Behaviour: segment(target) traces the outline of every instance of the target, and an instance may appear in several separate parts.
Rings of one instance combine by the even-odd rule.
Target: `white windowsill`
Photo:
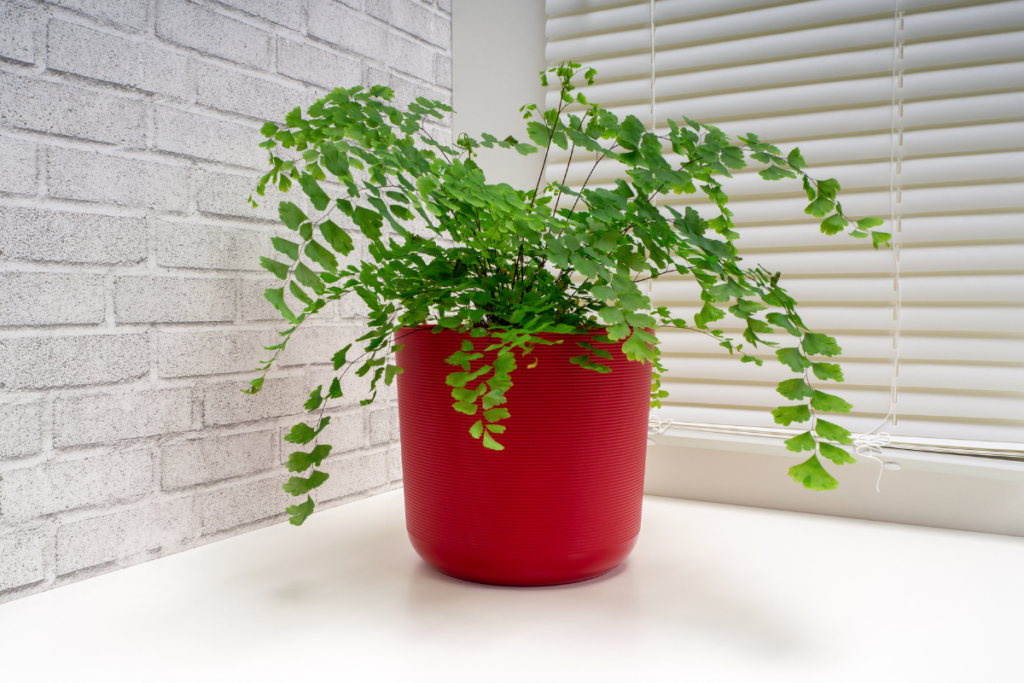
[[[1017,461],[916,451],[893,448],[884,448],[881,458],[884,462],[895,462],[905,469],[1011,481],[1024,481],[1024,461]],[[727,434],[670,427],[664,434],[648,436],[655,444],[790,457],[804,459],[808,454],[789,452],[778,438],[737,434]]]
[[[319,513],[300,529],[281,524],[0,606],[0,670],[4,681],[128,681],[165,682],[323,680],[388,681],[707,681],[768,682],[907,681],[999,683],[1020,678],[1017,625],[1024,608],[1024,589],[1018,570],[1024,563],[1024,541],[1015,538],[652,497],[646,497],[641,540],[627,564],[602,578],[577,585],[537,589],[498,588],[460,582],[432,571],[415,556],[405,536],[401,490]]]

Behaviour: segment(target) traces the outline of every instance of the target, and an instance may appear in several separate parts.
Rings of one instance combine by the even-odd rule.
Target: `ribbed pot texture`
[[[397,364],[405,370],[397,379],[407,529],[414,548],[425,561],[443,573],[466,580],[499,585],[533,586],[569,583],[596,577],[618,566],[633,549],[640,528],[652,365],[627,360],[617,344],[593,344],[612,353],[611,372],[601,374],[569,363],[569,358],[585,353],[575,342],[590,341],[590,335],[544,335],[564,343],[537,347],[525,359],[518,354],[506,405],[512,416],[502,422],[508,430],[498,437],[504,451],[489,450],[467,432],[479,417],[456,413],[445,376],[458,369],[444,362],[470,335],[424,327],[399,330]],[[485,341],[476,339],[477,348],[482,350]]]

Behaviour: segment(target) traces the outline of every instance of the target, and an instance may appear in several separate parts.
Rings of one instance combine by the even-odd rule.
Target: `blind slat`
[[[900,248],[896,254],[844,236],[826,237],[803,211],[807,201],[796,182],[764,183],[756,174],[757,166],[725,181],[745,263],[783,272],[782,284],[801,303],[801,316],[811,327],[834,335],[843,348],[847,382],[832,388],[856,407],[845,423],[871,429],[889,408],[895,333],[900,325],[895,425],[888,430],[897,435],[933,438],[1024,441],[1024,1],[965,3],[944,0],[899,0],[902,16],[895,20],[893,1],[827,0],[752,5],[719,10],[713,5],[687,4],[689,14],[665,20],[657,2],[657,122],[651,120],[649,5],[574,7],[573,14],[553,19],[549,53],[596,64],[598,83],[582,90],[621,117],[631,114],[660,128],[683,115],[719,126],[733,136],[751,131],[787,150],[799,145],[814,177],[837,177],[843,187],[843,209],[852,216],[879,215]],[[685,422],[775,426],[766,410],[782,403],[772,383],[790,376],[784,367],[759,368],[723,354],[713,340],[689,331],[660,330],[669,395],[661,415]],[[694,280],[674,274],[648,284],[653,304],[665,306],[688,321],[703,303]],[[701,193],[662,198],[663,206],[692,206],[709,218],[718,212]],[[592,173],[588,187],[610,187],[627,169],[612,163]],[[592,170],[593,158],[575,156],[566,183],[579,187]],[[568,151],[555,150],[547,177],[560,182]],[[716,326],[735,336],[745,328],[744,321],[728,316]],[[782,331],[766,335],[767,340],[792,346],[795,339]],[[898,320],[893,260],[898,253],[900,271]],[[761,346],[750,353],[771,360],[775,349]]]

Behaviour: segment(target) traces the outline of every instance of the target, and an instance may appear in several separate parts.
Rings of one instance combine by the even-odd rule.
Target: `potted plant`
[[[578,581],[608,571],[627,557],[639,531],[649,406],[660,406],[658,327],[686,328],[704,334],[744,362],[762,363],[744,350],[767,342],[761,336],[778,328],[792,335],[792,344],[776,350],[777,359],[797,374],[777,387],[790,403],[772,411],[778,424],[808,423],[808,430],[786,442],[788,449],[811,454],[789,474],[809,489],[829,490],[838,484],[822,465],[821,456],[838,465],[854,460],[843,447],[851,432],[818,416],[825,412],[850,412],[850,404],[817,388],[816,381],[843,381],[839,366],[819,359],[841,353],[834,338],[809,330],[780,283],[780,274],[742,265],[728,199],[719,179],[755,160],[765,181],[800,180],[823,232],[871,239],[876,249],[889,241],[876,218],[848,219],[837,199],[838,181],[808,177],[799,149],[786,154],[750,133],[736,144],[718,128],[686,119],[658,137],[632,115],[622,120],[574,91],[578,76],[593,84],[594,70],[567,62],[540,74],[558,78],[560,105],[544,112],[532,104],[521,108],[532,145],[510,137],[459,138],[453,146],[435,140],[423,124],[453,110],[442,103],[419,98],[404,111],[392,106],[388,87],[337,89],[302,112],[299,107],[262,129],[272,168],[258,181],[258,196],[271,183],[285,193],[297,182],[316,212],[309,216],[292,202],[280,201],[279,216],[296,238],[272,240],[281,260],[263,258],[263,266],[284,282],[265,294],[290,325],[247,392],[260,392],[266,374],[297,328],[341,296],[359,296],[369,309],[369,332],[333,355],[334,380],[313,390],[304,406],[311,416],[293,427],[285,440],[304,448],[291,454],[286,467],[296,473],[283,488],[305,500],[288,508],[292,523],[300,526],[316,507],[311,493],[329,477],[319,467],[332,448],[317,439],[329,420],[322,412],[329,401],[340,398],[344,372],[370,377],[370,404],[380,384],[397,381],[408,530],[415,548],[430,564],[451,575],[494,584],[539,585]],[[617,180],[614,187],[570,187],[563,182],[543,183],[544,171],[531,189],[488,183],[473,158],[480,147],[500,147],[547,158],[552,146],[628,168],[629,181]],[[703,307],[689,323],[651,305],[639,283],[674,272],[692,276],[702,288]],[[369,260],[341,268],[335,254],[350,254],[352,238],[334,219],[343,214],[369,241]],[[656,205],[658,195],[700,192],[710,197],[714,215]],[[713,325],[729,313],[746,322],[742,341],[731,339]],[[287,289],[305,308],[293,312],[284,300]],[[331,197],[323,183],[330,177],[344,188]],[[680,160],[671,164],[666,148]]]

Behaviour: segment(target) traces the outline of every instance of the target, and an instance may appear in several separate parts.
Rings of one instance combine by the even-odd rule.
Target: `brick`
[[[302,364],[329,364],[334,354],[349,344],[356,346],[355,339],[363,334],[365,330],[352,326],[332,325],[317,325],[307,324],[296,331],[277,361],[283,366]],[[356,353],[350,353],[348,357],[356,357]]]
[[[452,89],[452,81],[451,60],[450,56],[439,53],[435,54],[434,63],[435,72],[433,80],[435,84],[448,89]]]
[[[257,146],[264,138],[256,127],[246,126],[168,107],[157,107],[155,115],[155,145],[157,149],[196,158],[256,169],[267,166],[266,151]]]
[[[438,15],[424,7],[409,0],[375,0],[368,6],[367,11],[388,22],[393,26],[440,47],[447,49],[451,46],[451,23],[450,19]]]
[[[208,426],[213,426],[243,423],[297,415],[303,412],[303,405],[313,387],[309,387],[303,377],[289,377],[276,379],[268,379],[260,392],[254,395],[243,394],[240,390],[247,387],[247,382],[235,381],[215,383],[206,387],[204,402],[204,423]]]
[[[42,403],[22,403],[18,404],[0,404],[0,459],[21,457],[33,455],[39,452],[41,448],[41,419],[43,408]]]
[[[272,198],[272,191],[268,188],[266,197],[260,197],[254,193],[259,178],[257,174],[249,175],[242,175],[204,171],[198,177],[197,207],[200,212],[216,215],[235,216],[278,222],[278,201]],[[258,208],[252,208],[247,199],[251,194],[257,200]]]
[[[144,147],[146,126],[144,102],[113,96],[109,93],[92,92],[75,86],[32,79],[0,72],[0,124],[70,137],[137,147]]]
[[[10,522],[22,522],[34,518],[84,507],[109,504],[144,495],[152,491],[154,486],[154,467],[152,450],[105,454],[75,460],[49,462],[42,466],[5,471],[0,479],[0,506],[4,519]]]
[[[162,489],[169,490],[208,483],[267,470],[275,465],[278,435],[276,430],[271,430],[192,440],[164,447],[162,455]]]
[[[350,88],[362,82],[362,68],[359,62],[344,56],[308,45],[279,38],[278,45],[277,71],[282,74],[298,80],[332,89],[338,87]]]
[[[371,379],[369,375],[362,377],[357,376],[355,370],[358,368],[354,368],[343,375],[340,381],[343,398],[332,401],[331,406],[339,408],[357,406],[360,400],[367,399],[372,395],[369,389]],[[330,383],[336,373],[332,372],[328,375],[316,381],[314,386],[322,381],[326,384]],[[378,401],[384,393],[385,388],[381,382],[378,387]]]
[[[151,276],[126,276],[116,278],[114,282],[114,318],[118,323],[168,322],[208,322],[233,320],[235,316],[236,283],[232,280],[223,278],[186,278]]]
[[[57,575],[63,575],[82,569],[132,557],[141,553],[161,549],[178,549],[185,541],[197,537],[200,529],[192,498],[179,498],[156,502],[144,507],[119,511],[73,522],[62,524],[57,530]]]
[[[39,19],[38,11],[33,7],[17,2],[4,1],[0,8],[0,57],[31,64],[35,63],[35,32],[37,28]]]
[[[4,162],[0,167],[0,192],[34,195],[38,191],[36,153],[36,145],[29,141],[0,136],[0,157]]]
[[[315,491],[314,496],[317,502],[323,502],[371,490],[388,484],[388,472],[387,455],[383,452],[370,453],[329,459],[323,463],[321,469],[330,475],[328,480]]]
[[[0,325],[61,325],[102,323],[105,318],[105,305],[102,275],[85,274],[0,272],[0,290],[5,293],[0,299]]]
[[[98,19],[103,22],[125,27],[139,31],[147,29],[149,3],[136,0],[49,0],[60,6],[77,11],[88,16]]]
[[[259,260],[260,256],[270,256],[273,249],[270,241],[271,233],[256,230],[158,221],[155,229],[157,265],[169,267],[218,270],[247,271],[263,271]]]
[[[53,69],[150,92],[186,100],[194,97],[194,81],[191,60],[187,57],[161,48],[157,45],[130,40],[107,33],[96,31],[79,25],[54,20],[49,25],[47,67]]]
[[[331,421],[321,434],[319,438],[319,443],[330,444],[332,448],[331,454],[336,454],[364,448],[366,444],[365,433],[365,416],[361,408],[343,413],[330,413]],[[332,401],[331,406],[337,405]],[[284,434],[289,430],[285,429]]]
[[[364,320],[369,316],[369,308],[363,300],[363,299],[353,292],[344,295],[340,298],[338,307],[339,315],[342,319],[351,320],[353,319]]]
[[[19,337],[0,340],[0,386],[6,389],[40,389],[124,382],[144,376],[149,373],[149,347],[147,334],[104,334],[49,337]]]
[[[70,149],[51,147],[47,154],[47,167],[49,194],[53,197],[149,208],[168,211],[185,211],[188,206],[191,187],[188,168]]]
[[[303,4],[299,2],[282,2],[278,0],[222,0],[222,4],[234,7],[249,14],[292,29],[300,30],[304,24]]]
[[[39,582],[45,579],[44,558],[43,553],[44,541],[41,530],[23,530],[0,535],[0,591],[7,590]]]
[[[270,66],[270,35],[252,25],[244,23],[184,0],[162,0],[158,3],[156,21],[156,35],[169,41],[208,54],[219,56],[234,62],[265,70]]]
[[[275,279],[246,279],[240,281],[240,316],[242,321],[261,321],[266,320],[278,322],[284,324],[285,322],[280,313],[265,299],[265,290],[269,287],[282,287],[283,281]],[[336,304],[332,302],[318,313],[315,319],[319,321],[328,320],[334,317],[337,310]],[[305,306],[293,297],[290,292],[286,290],[285,295],[285,302],[294,313],[300,310]]]
[[[139,263],[146,258],[148,228],[144,219],[14,207],[0,207],[0,253],[4,258],[43,262],[80,263],[103,265],[127,265]]]
[[[397,482],[403,480],[401,453],[401,449],[399,445],[394,445],[387,450],[388,476],[389,482]]]
[[[429,82],[434,81],[434,52],[425,46],[396,34],[389,34],[388,39],[388,63],[391,68]]]
[[[281,474],[256,481],[241,483],[197,494],[197,503],[200,513],[203,535],[208,535],[284,514],[286,507],[295,503],[295,499],[283,491],[281,486],[288,479]]]
[[[441,10],[450,14],[452,10],[451,4],[451,0],[437,0],[437,7]]]
[[[369,420],[369,442],[371,446],[389,442],[391,438],[392,426],[391,428],[392,412],[391,408],[385,407],[370,411]]]
[[[380,62],[385,60],[387,52],[387,39],[386,30],[380,25],[360,18],[360,14],[332,0],[310,0],[308,8],[309,15],[308,30],[310,35],[349,51]]]
[[[258,362],[270,358],[273,352],[265,351],[264,347],[276,344],[280,338],[274,330],[209,330],[205,331],[187,330],[165,330],[158,333],[158,370],[160,377],[204,376],[217,374],[255,371]]]
[[[129,439],[184,432],[193,429],[193,390],[189,387],[178,388],[144,389],[59,397],[54,404],[54,446],[59,447],[117,442]]]
[[[449,105],[451,104],[451,93],[447,91],[442,91],[429,88],[397,76],[392,79],[391,86],[395,93],[394,106],[404,109],[418,97],[423,97],[429,100],[437,100]],[[437,123],[446,126],[451,126],[451,113],[445,113],[443,119]]]
[[[205,63],[198,68],[197,99],[198,103],[223,111],[237,113],[264,121],[269,120],[283,121],[285,114],[296,106],[306,107],[313,102],[314,98],[311,93],[303,89],[291,88],[277,83],[232,71],[222,67]]]

